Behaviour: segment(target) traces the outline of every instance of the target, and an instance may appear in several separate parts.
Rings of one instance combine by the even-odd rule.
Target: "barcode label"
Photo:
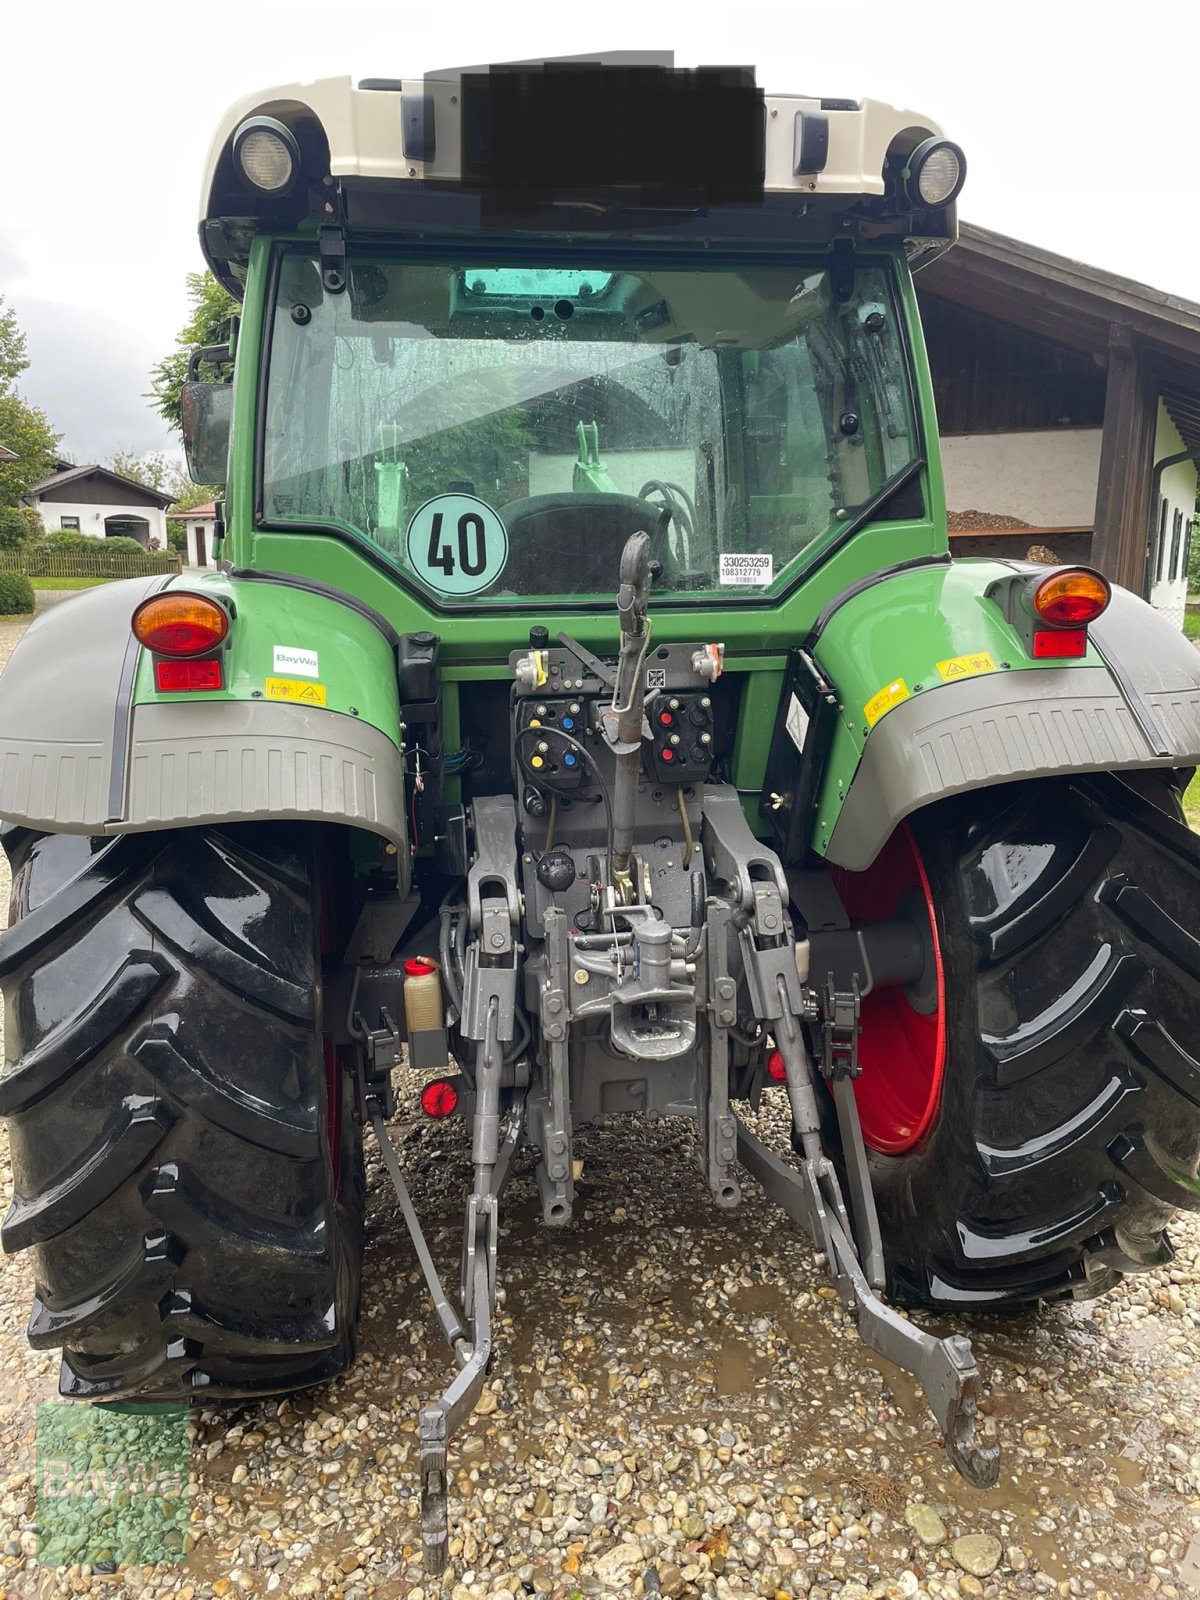
[[[721,553],[719,568],[719,580],[722,585],[741,586],[767,586],[773,581],[773,557],[770,553],[751,554]]]

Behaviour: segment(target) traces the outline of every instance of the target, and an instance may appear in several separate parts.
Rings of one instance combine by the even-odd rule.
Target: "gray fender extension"
[[[61,603],[38,618],[19,643],[0,681],[0,818],[44,831],[99,835],[257,819],[333,820],[369,830],[406,849],[403,762],[398,748],[384,733],[354,718],[316,708],[261,700],[131,705],[138,650],[128,625],[133,608],[163,582],[153,578],[104,585]]]
[[[941,797],[983,787],[1050,775],[1160,767],[1186,770],[1200,765],[1200,652],[1152,608],[1127,591],[1115,588],[1110,609],[1089,631],[1106,664],[1104,668],[1071,667],[989,673],[909,698],[887,714],[872,730],[830,840],[827,859],[852,871],[866,870],[902,818]]]

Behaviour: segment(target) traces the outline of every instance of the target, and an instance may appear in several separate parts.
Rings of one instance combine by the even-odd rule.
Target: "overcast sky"
[[[1167,0],[1145,7],[1021,0],[986,6],[967,0],[856,0],[850,4],[604,0],[591,4],[522,0],[500,5],[285,4],[207,0],[195,5],[35,1],[6,9],[0,33],[0,293],[18,311],[33,362],[22,387],[64,433],[63,450],[78,462],[178,446],[142,398],[150,367],[169,349],[186,313],[184,274],[203,265],[195,238],[198,190],[209,137],[226,104],[259,87],[332,75],[413,76],[447,64],[612,49],[675,49],[677,64],[751,64],[767,91],[877,98],[926,113],[966,150],[969,166],[961,217],[1200,302],[1200,265],[1195,174],[1199,140],[1195,82],[1200,8],[1191,0]]]

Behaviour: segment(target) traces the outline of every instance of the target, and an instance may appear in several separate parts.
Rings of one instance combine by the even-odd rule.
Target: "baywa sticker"
[[[736,586],[768,586],[773,580],[773,556],[769,553],[721,553],[719,560],[719,581],[721,585]]]
[[[274,645],[273,650],[273,672],[278,675],[296,674],[307,677],[316,678],[320,677],[318,653],[313,650],[297,647]]]
[[[882,688],[864,705],[864,712],[868,725],[873,727],[876,722],[895,706],[909,697],[910,692],[905,681],[901,679],[897,679]]]
[[[413,515],[407,528],[406,549],[411,567],[427,587],[452,599],[478,594],[495,583],[505,568],[509,551],[507,531],[497,511],[475,496],[459,493],[446,493],[426,501]]]

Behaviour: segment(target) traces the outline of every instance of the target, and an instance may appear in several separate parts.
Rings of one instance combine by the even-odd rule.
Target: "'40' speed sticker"
[[[411,567],[427,587],[447,597],[465,597],[479,593],[496,582],[506,565],[509,549],[507,532],[497,512],[479,498],[461,493],[446,493],[428,500],[414,512],[407,529],[406,550]]]

